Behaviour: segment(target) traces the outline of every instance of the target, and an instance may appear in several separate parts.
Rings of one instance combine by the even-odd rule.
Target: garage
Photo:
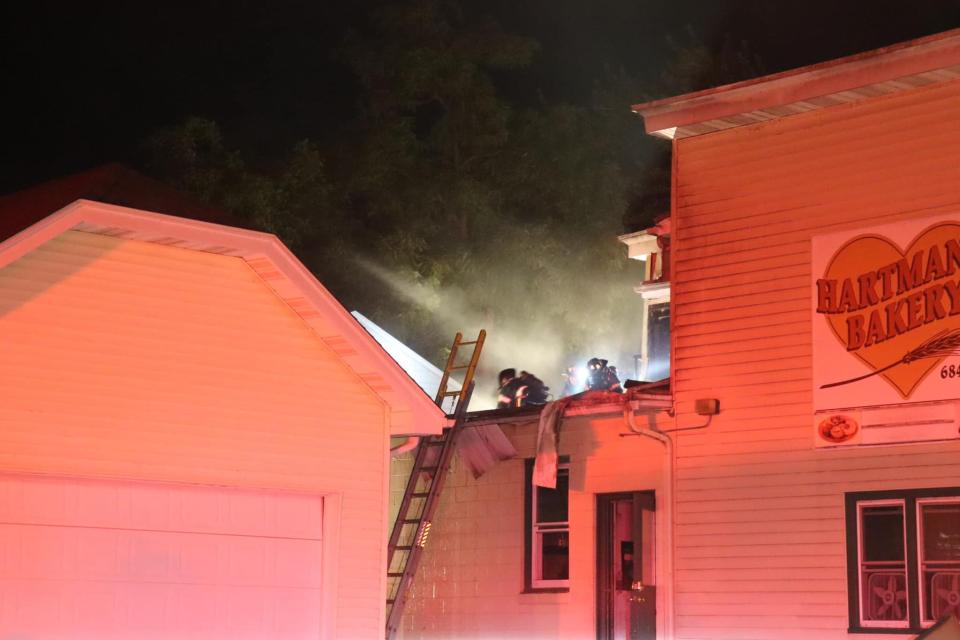
[[[311,640],[379,637],[385,628],[385,602],[389,445],[391,436],[438,434],[447,422],[445,414],[277,238],[265,234],[79,199],[24,229],[0,227],[0,389],[4,390],[0,411],[0,640]],[[0,222],[36,219],[46,195],[61,194],[62,182],[0,199]]]
[[[5,475],[0,476],[0,627],[7,637],[93,639],[258,639],[280,637],[286,639],[317,639],[321,633],[321,614],[323,502],[321,496],[184,485]]]

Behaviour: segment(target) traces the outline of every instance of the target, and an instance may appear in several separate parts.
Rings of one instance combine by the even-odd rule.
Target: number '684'
[[[941,367],[940,372],[940,377],[943,379],[960,377],[960,367],[952,364],[950,365]]]

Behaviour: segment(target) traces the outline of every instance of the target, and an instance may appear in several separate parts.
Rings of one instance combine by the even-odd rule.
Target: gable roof
[[[670,139],[679,139],[780,118],[809,111],[914,89],[922,86],[953,81],[960,77],[960,28],[842,58],[731,84],[632,106],[633,111],[644,118],[646,132],[655,136]]]
[[[0,241],[4,240],[34,223],[77,200],[84,199],[149,211],[159,211],[178,216],[233,226],[237,226],[237,221],[229,214],[156,180],[118,163],[110,163],[81,172],[52,180],[0,197]]]
[[[65,231],[74,230],[236,257],[244,260],[271,290],[310,327],[315,333],[389,408],[390,431],[392,435],[439,434],[447,423],[446,415],[434,403],[334,297],[275,236],[270,234],[80,199],[0,242],[0,269]]]

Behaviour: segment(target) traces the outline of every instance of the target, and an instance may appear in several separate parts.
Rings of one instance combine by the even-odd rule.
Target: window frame
[[[858,620],[860,628],[867,629],[891,629],[902,631],[910,626],[909,606],[911,599],[911,587],[909,579],[908,557],[909,553],[907,538],[907,511],[908,507],[905,499],[882,499],[880,500],[862,500],[857,502],[856,507],[857,529],[857,582],[858,590],[862,583],[862,578],[864,558],[863,531],[861,526],[865,508],[874,507],[898,507],[902,510],[903,526],[903,534],[902,547],[904,556],[903,569],[906,578],[905,583],[907,615],[904,621],[888,621],[876,620],[870,621],[863,619],[862,600],[859,596],[857,602],[859,614]]]
[[[922,527],[920,513],[922,505],[936,503],[960,503],[960,487],[941,487],[937,488],[858,492],[845,492],[845,526],[846,542],[849,633],[878,634],[897,634],[920,633],[934,626],[936,621],[922,619],[924,593],[922,581]],[[862,541],[861,519],[862,507],[899,504],[903,504],[904,514],[905,559],[907,602],[907,619],[905,625],[892,626],[889,621],[863,621],[861,607],[861,575]]]
[[[922,508],[927,505],[935,505],[950,504],[960,506],[960,495],[952,496],[918,497],[916,501],[916,516],[917,538],[916,560],[918,569],[918,594],[920,609],[919,613],[921,625],[925,628],[931,627],[939,621],[925,617],[925,604],[927,596],[926,589],[926,581],[924,577],[924,546],[923,527]],[[957,570],[960,571],[960,563]]]
[[[534,459],[526,459],[525,464],[524,518],[524,588],[523,593],[560,593],[569,591],[570,579],[562,580],[544,580],[536,578],[541,567],[542,557],[539,552],[538,536],[543,530],[538,531],[535,521],[536,515],[536,493],[533,483],[533,475]],[[568,520],[564,523],[551,523],[548,531],[564,531],[570,534],[569,515],[569,490],[568,488],[567,499]],[[569,456],[560,456],[558,460],[558,471],[565,468],[569,474],[570,467]]]

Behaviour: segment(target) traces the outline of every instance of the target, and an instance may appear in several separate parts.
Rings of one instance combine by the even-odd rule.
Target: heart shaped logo
[[[960,282],[957,277],[960,270],[960,223],[941,223],[919,233],[904,250],[886,237],[875,235],[865,235],[852,239],[838,250],[828,264],[823,277],[817,281],[817,313],[823,315],[833,332],[850,354],[863,362],[872,371],[860,377],[826,384],[823,388],[853,383],[880,374],[907,400],[923,379],[949,355],[960,353]]]

